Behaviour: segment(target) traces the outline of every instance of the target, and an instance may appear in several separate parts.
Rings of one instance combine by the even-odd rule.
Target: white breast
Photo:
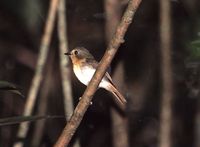
[[[86,85],[88,85],[88,84],[92,77],[95,71],[95,69],[86,67],[82,68],[81,68],[78,66],[74,66],[73,69],[76,76],[80,81],[81,82]]]
[[[90,67],[84,67],[80,68],[80,66],[74,66],[73,69],[76,76],[79,80],[81,82],[86,85],[88,85],[91,79],[95,72],[95,69]],[[99,86],[99,87],[106,88],[109,83],[107,80],[106,81],[104,77]]]

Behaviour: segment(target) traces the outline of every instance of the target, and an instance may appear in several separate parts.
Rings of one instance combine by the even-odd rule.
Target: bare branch
[[[35,104],[37,94],[38,94],[39,89],[41,82],[43,78],[43,72],[49,49],[49,45],[53,28],[54,26],[55,16],[59,0],[51,0],[50,9],[49,7],[48,17],[46,22],[44,34],[42,38],[38,60],[35,74],[33,78],[29,93],[28,92],[28,97],[26,102],[24,111],[23,115],[26,116],[31,115],[32,112]],[[20,138],[25,138],[27,134],[29,126],[29,123],[21,123],[19,129],[17,136]],[[14,147],[19,147],[23,146],[23,143],[19,142],[20,143],[15,143]]]
[[[47,68],[46,77],[44,78],[44,82],[42,83],[43,87],[41,92],[39,93],[40,97],[38,101],[38,107],[37,105],[38,110],[37,111],[37,115],[46,115],[47,109],[48,104],[49,96],[52,95],[53,88],[52,88],[54,84],[53,73],[53,69],[55,69],[51,66],[48,66]],[[40,146],[42,138],[43,137],[45,128],[46,120],[44,120],[36,122],[34,127],[32,141],[30,145],[31,147],[35,147]],[[52,65],[54,61],[52,58],[47,62],[51,65]]]
[[[68,65],[69,65],[69,58],[66,58],[66,56],[64,56],[64,53],[68,52],[68,43],[66,34],[67,32],[66,16],[65,13],[66,13],[65,8],[65,0],[60,0],[58,11],[58,29],[59,45],[60,45],[59,49],[60,61],[60,65],[62,80],[62,84],[64,96],[64,104],[65,114],[67,115],[68,119],[70,118],[73,112],[73,104],[72,93],[71,84],[70,73],[70,69]]]
[[[114,34],[117,27],[119,25],[122,13],[122,7],[121,0],[104,0],[104,7],[106,16],[105,29],[106,40],[109,44],[109,42]],[[128,147],[128,128],[127,130],[128,125],[127,121],[125,117],[119,114],[119,113],[115,108],[111,108],[112,129],[112,137],[113,147]],[[116,86],[120,88],[121,86],[121,88],[125,86],[124,79],[124,71],[123,69],[124,65],[122,61],[119,61],[117,66],[113,75],[113,80]]]
[[[64,97],[64,106],[65,114],[67,117],[67,121],[68,121],[73,113],[74,108],[73,103],[72,90],[71,86],[70,69],[68,65],[69,65],[69,58],[64,57],[64,53],[68,52],[68,41],[67,32],[66,13],[66,5],[65,0],[60,0],[59,6],[58,9],[58,27],[59,45],[60,45],[59,49],[60,61],[60,65],[61,75],[62,79],[61,79],[63,91]],[[76,147],[80,147],[80,143],[78,139],[77,138],[73,146]]]
[[[127,118],[120,114],[116,109],[112,108],[111,109],[112,130],[112,137],[113,147],[127,147],[129,146],[128,137],[128,122]],[[120,88],[121,90],[125,89],[126,85],[125,86],[124,75],[124,66],[123,61],[120,61],[117,66],[114,72],[113,76],[113,80],[116,86]]]
[[[106,17],[105,28],[106,32],[105,30],[106,40],[108,44],[109,42],[112,38],[112,37],[114,34],[118,24],[120,23],[120,20],[122,11],[122,7],[121,0],[104,0],[104,6]]]
[[[160,147],[171,147],[171,138],[172,116],[172,110],[171,106],[173,94],[173,85],[172,72],[171,53],[171,21],[170,16],[171,12],[170,7],[170,1],[166,0],[161,0],[160,3],[160,13],[161,11],[160,20],[160,24],[161,22],[160,28],[161,48],[161,59],[162,65],[161,63],[162,77],[163,84],[162,95],[161,110],[160,119],[161,117],[160,130]]]
[[[128,28],[128,27],[132,21],[134,15],[141,1],[142,0],[131,0],[129,3],[127,10],[126,10],[121,22],[117,28],[115,36],[112,39],[101,61],[100,62],[98,67],[86,90],[85,91],[73,114],[69,121],[65,127],[55,146],[56,147],[63,147],[68,145],[71,139],[79,125],[86,111],[89,106],[93,96],[98,86],[106,71],[106,70],[114,57],[120,45],[120,44],[124,42],[124,36]]]

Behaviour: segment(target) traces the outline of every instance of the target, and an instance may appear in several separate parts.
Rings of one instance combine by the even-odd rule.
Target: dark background
[[[128,101],[127,115],[129,119],[129,138],[130,146],[145,147],[154,147],[158,145],[159,122],[162,78],[161,77],[161,57],[160,53],[159,22],[160,9],[158,0],[143,0],[125,37],[125,42],[120,48],[111,66],[111,73],[114,73],[115,69],[120,62],[123,61],[124,81],[122,90]],[[174,94],[172,107],[173,115],[173,122],[172,141],[174,147],[187,147],[198,146],[196,142],[199,139],[198,120],[200,113],[199,108],[199,53],[195,52],[191,44],[194,41],[199,39],[200,23],[200,15],[199,11],[200,5],[200,0],[171,0],[172,12],[172,51],[171,55],[172,59],[173,79]],[[8,81],[20,86],[25,96],[27,95],[35,69],[39,47],[40,45],[49,5],[49,1],[31,0],[0,0],[0,80]],[[67,17],[69,48],[70,50],[77,46],[83,46],[89,49],[92,54],[99,60],[102,57],[107,45],[105,37],[105,14],[103,1],[99,0],[67,0]],[[110,94],[104,90],[98,90],[93,99],[93,103],[88,110],[76,134],[80,139],[81,147],[108,147],[112,146],[112,133],[110,107],[114,106]],[[47,98],[45,102],[47,109],[45,114],[52,115],[64,115],[64,110],[59,64],[58,47],[57,22],[54,29],[49,55],[47,63],[45,67],[44,79],[37,98],[37,104],[34,110],[34,114],[37,114],[41,102],[40,99],[44,89],[48,90]],[[22,115],[24,106],[26,100],[14,94],[2,91],[0,94],[0,118]],[[45,127],[41,130],[42,136],[39,146],[51,146],[55,143],[61,132],[65,124],[65,119],[49,119],[44,121]],[[0,128],[0,146],[4,147],[11,146],[17,140],[16,136],[18,125],[4,126]],[[75,77],[72,72],[72,83],[74,102],[76,106],[79,97],[83,94],[85,87]],[[34,139],[35,122],[33,122],[25,141],[25,146],[30,146]],[[124,9],[126,4],[121,7]]]

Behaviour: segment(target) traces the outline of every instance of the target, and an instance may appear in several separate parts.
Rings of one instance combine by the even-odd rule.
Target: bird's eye
[[[76,56],[78,53],[78,51],[75,50],[74,53]]]

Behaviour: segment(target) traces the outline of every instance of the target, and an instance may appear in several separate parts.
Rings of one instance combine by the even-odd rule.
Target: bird
[[[95,72],[97,68],[99,63],[96,61],[94,57],[86,48],[82,47],[77,47],[68,52],[64,54],[68,56],[71,58],[71,59],[73,67],[73,72],[74,70],[75,75],[80,82],[87,86],[89,83]],[[106,72],[99,85],[99,88],[103,88],[110,92],[115,96],[114,99],[120,107],[120,108],[124,109],[126,105],[127,102],[125,98],[117,89],[113,82],[111,77],[108,72]]]

